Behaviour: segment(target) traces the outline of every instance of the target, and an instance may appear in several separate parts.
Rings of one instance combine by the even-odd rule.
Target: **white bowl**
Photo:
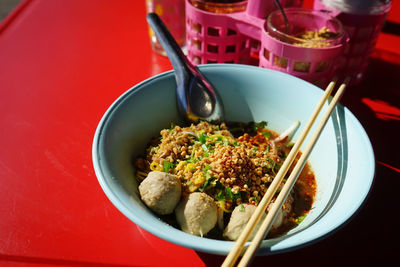
[[[100,185],[111,202],[127,217],[142,228],[163,239],[182,246],[209,253],[225,255],[232,249],[233,242],[199,237],[185,233],[159,220],[141,201],[138,192],[138,184],[134,176],[133,159],[144,152],[148,141],[159,134],[160,130],[169,127],[171,122],[179,124],[180,120],[176,109],[174,72],[170,71],[150,78],[136,85],[118,98],[107,110],[99,124],[94,137],[92,154],[94,167]],[[317,185],[316,198],[311,211],[301,224],[281,237],[263,241],[258,254],[262,255],[280,252],[300,247],[315,241],[327,235],[347,221],[363,203],[370,189],[373,180],[375,165],[373,151],[368,137],[360,123],[348,109],[339,104],[332,115],[308,159],[316,175]],[[199,66],[204,75],[210,80],[222,97],[227,121],[267,121],[270,129],[281,132],[287,128],[296,120],[300,120],[301,126],[294,137],[294,141],[311,114],[323,91],[314,85],[287,74],[247,65],[210,64]]]

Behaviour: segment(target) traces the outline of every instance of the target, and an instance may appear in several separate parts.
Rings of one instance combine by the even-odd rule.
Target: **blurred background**
[[[20,0],[0,0],[0,21],[2,21],[17,5],[22,1]]]

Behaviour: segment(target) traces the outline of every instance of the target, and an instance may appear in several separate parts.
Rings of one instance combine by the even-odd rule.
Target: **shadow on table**
[[[384,26],[382,30],[382,32],[396,35],[400,36],[400,23],[397,23],[393,21],[386,21]]]
[[[373,145],[376,159],[378,163],[382,162],[395,168],[400,169],[400,162],[398,154],[394,151],[398,137],[398,130],[400,127],[400,85],[399,81],[400,75],[400,54],[395,54],[377,50],[372,58],[369,66],[366,72],[365,79],[360,85],[354,88],[349,88],[342,101],[356,116],[360,121],[367,132]]]
[[[359,86],[348,89],[341,102],[352,111],[362,124],[371,139],[376,159],[376,172],[373,186],[368,197],[361,208],[344,226],[328,237],[313,244],[297,250],[280,254],[256,257],[251,266],[370,266],[376,263],[380,266],[388,266],[397,259],[397,248],[391,240],[400,236],[400,231],[396,221],[392,218],[398,204],[394,202],[400,186],[400,165],[399,155],[396,151],[400,126],[400,55],[386,55],[378,54],[379,58],[374,56],[366,73],[366,78]],[[197,253],[206,266],[220,266],[225,257],[198,252]],[[389,61],[380,58],[390,57]]]

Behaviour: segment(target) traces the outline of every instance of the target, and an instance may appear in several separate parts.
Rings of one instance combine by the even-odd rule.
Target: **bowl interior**
[[[175,80],[173,72],[166,72],[142,82],[126,92],[111,105],[99,123],[93,142],[93,163],[100,185],[112,203],[126,216],[139,226],[159,237],[179,245],[210,253],[226,255],[233,246],[233,242],[202,238],[187,234],[159,220],[140,200],[132,163],[134,158],[143,153],[150,139],[158,135],[161,129],[170,127],[170,122],[181,123],[176,107],[175,92]],[[309,158],[310,163],[315,173],[317,181],[317,194],[312,210],[302,223],[282,237],[263,241],[259,254],[275,253],[299,247],[323,237],[347,221],[361,205],[369,191],[374,176],[374,157],[369,139],[359,122],[349,110],[339,105],[328,122]],[[256,67],[232,64],[211,64],[198,67],[217,89],[223,101],[227,121],[268,121],[268,128],[281,133],[297,120],[302,123],[294,137],[294,141],[311,114],[323,91],[315,86],[297,78],[283,73]]]

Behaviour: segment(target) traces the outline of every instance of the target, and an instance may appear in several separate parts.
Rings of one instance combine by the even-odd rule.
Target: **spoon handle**
[[[177,76],[176,78],[184,79],[191,71],[190,67],[191,65],[183,53],[180,47],[175,40],[163,22],[160,18],[156,13],[148,13],[146,18],[150,26],[153,30],[156,36],[163,48],[169,58]]]
[[[277,6],[281,13],[284,19],[285,25],[286,34],[289,34],[289,22],[285,12],[279,0],[276,0],[274,1],[276,6]]]

